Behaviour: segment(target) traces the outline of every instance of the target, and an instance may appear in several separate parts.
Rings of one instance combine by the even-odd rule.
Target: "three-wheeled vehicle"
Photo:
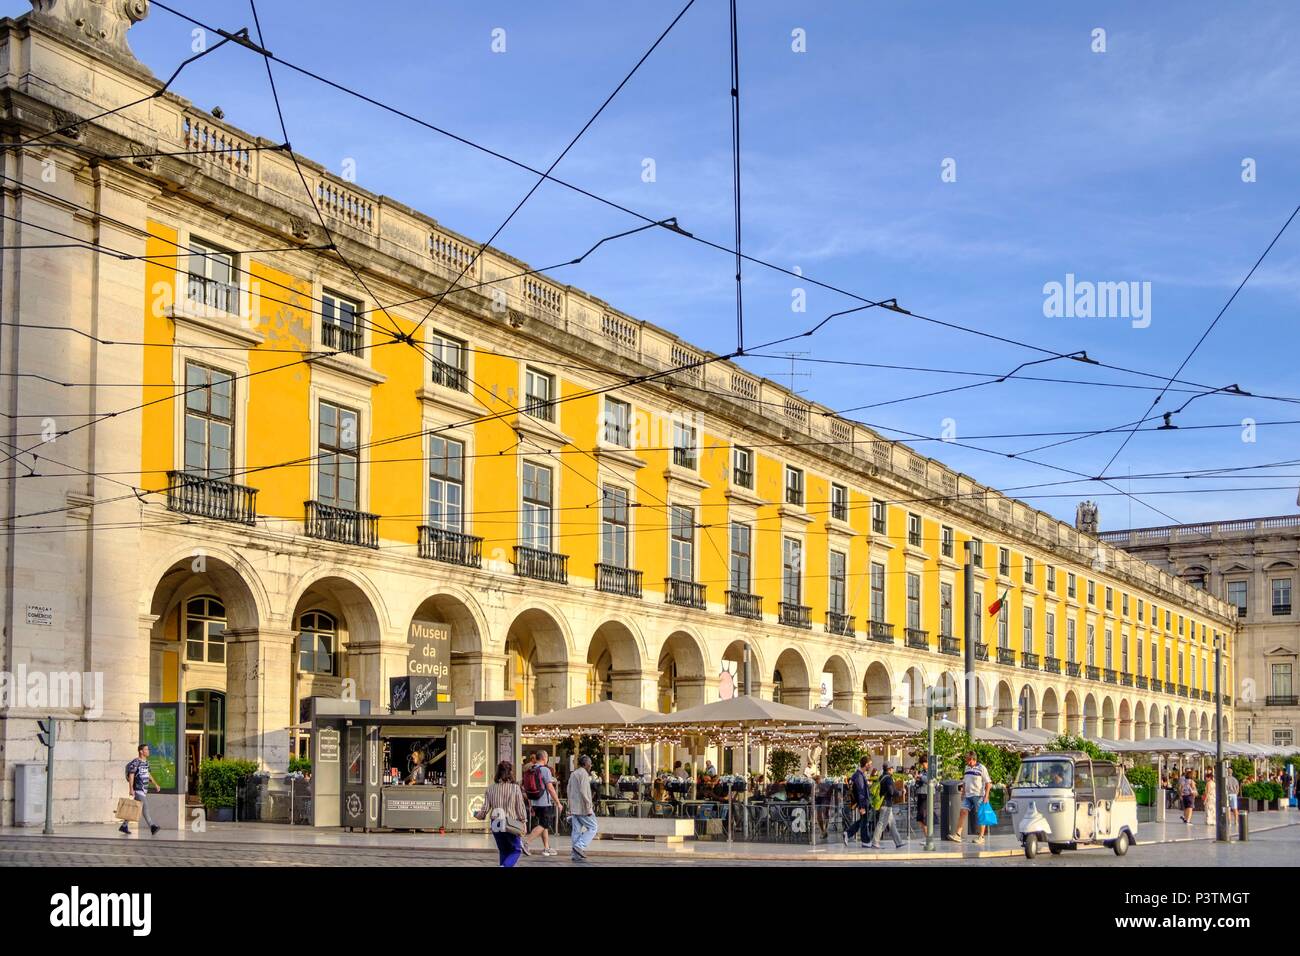
[[[1066,751],[1024,757],[1005,809],[1012,815],[1013,829],[1021,841],[1027,858],[1033,859],[1044,843],[1053,855],[1086,844],[1104,844],[1121,857],[1137,839],[1138,825],[1136,796],[1121,767],[1109,761],[1094,760],[1085,752]]]

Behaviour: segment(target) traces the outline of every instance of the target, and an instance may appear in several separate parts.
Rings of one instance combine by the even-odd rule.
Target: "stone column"
[[[506,655],[475,651],[464,653],[452,653],[451,691],[453,702],[457,707],[470,706],[475,700],[505,700],[504,673],[508,659]]]
[[[292,713],[292,683],[295,678],[293,654],[295,633],[287,629],[262,628],[226,629],[227,658],[226,737],[226,757],[254,760],[261,768],[281,772],[287,769],[289,756],[289,726],[296,721],[297,715]]]
[[[610,680],[613,690],[613,699],[618,702],[653,710],[658,710],[658,673],[651,671],[620,671],[610,670]]]
[[[832,708],[845,712],[858,714],[862,713],[858,693],[852,690],[836,690],[833,695]]]
[[[536,685],[534,698],[537,714],[543,714],[553,710],[576,706],[586,702],[586,693],[589,665],[565,662],[537,664],[534,669]]]

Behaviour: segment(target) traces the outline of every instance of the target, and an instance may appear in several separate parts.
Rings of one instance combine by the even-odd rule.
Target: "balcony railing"
[[[431,381],[435,384],[463,392],[467,391],[467,378],[465,370],[434,359],[432,363],[432,372]]]
[[[868,636],[870,640],[882,643],[887,643],[892,644],[894,640],[893,625],[885,622],[872,620],[868,622]]]
[[[1208,702],[1212,702],[1214,697],[1213,692],[1207,689],[1202,689],[1201,694],[1201,699]]]
[[[905,634],[906,646],[912,648],[925,650],[929,650],[928,631],[923,629],[910,627],[905,629]]]
[[[1101,670],[1099,666],[1093,665],[1086,665],[1086,679],[1095,681],[1100,680],[1101,674]]]
[[[168,471],[167,508],[175,512],[251,525],[256,522],[256,489],[216,479],[204,477],[180,471]]]
[[[1156,678],[1151,678],[1150,683],[1150,689],[1157,692],[1161,692],[1163,689],[1162,681]]]
[[[975,657],[977,661],[988,661],[989,659],[987,643],[979,642],[975,644]]]
[[[305,532],[307,536],[347,544],[377,549],[379,545],[377,525],[378,519],[377,515],[334,506],[315,501],[306,501],[305,506]]]
[[[421,525],[418,529],[418,554],[422,558],[473,568],[481,568],[482,538],[467,534],[437,527]]]
[[[516,576],[552,583],[567,584],[567,567],[568,555],[526,546],[515,545],[513,549],[513,562]]]
[[[1081,664],[1079,662],[1071,661],[1066,661],[1066,670],[1067,676],[1076,678],[1081,676],[1082,668]]]
[[[684,468],[694,470],[697,466],[698,461],[695,447],[687,447],[677,446],[672,449],[672,461],[674,465]]]
[[[955,636],[949,635],[940,635],[940,652],[952,656],[961,656],[961,651],[960,642]]]
[[[1045,672],[1059,674],[1061,671],[1061,660],[1053,656],[1045,656],[1043,662],[1043,668]]]
[[[1272,606],[1272,614],[1275,616],[1286,616],[1291,614],[1292,610],[1292,605],[1289,603],[1274,603]]]
[[[238,297],[239,289],[237,285],[220,281],[202,276],[192,274],[187,277],[187,295],[190,300],[212,310],[233,314],[238,313]]]
[[[1177,695],[1184,698],[1189,697],[1189,689],[1188,685],[1182,684],[1177,685]]]
[[[811,607],[783,602],[778,603],[778,617],[779,623],[789,626],[810,629],[812,625],[811,618]]]
[[[1120,673],[1120,685],[1126,687],[1132,687],[1134,682],[1132,674],[1125,671]]]
[[[642,571],[600,563],[595,566],[596,576],[596,590],[604,592],[632,598],[642,598]]]
[[[1009,647],[998,646],[997,651],[997,663],[1009,666],[1015,666],[1015,653],[1013,649]]]
[[[840,636],[853,637],[855,632],[855,616],[828,610],[825,625],[826,633]]]
[[[1232,705],[1232,695],[1228,694],[1222,694],[1223,702],[1226,705]]]
[[[1105,668],[1103,671],[1102,678],[1105,683],[1116,684],[1118,680],[1118,674],[1116,670],[1112,668]]]
[[[1040,660],[1038,654],[1024,650],[1021,655],[1021,664],[1022,668],[1029,669],[1038,670],[1040,666]]]
[[[363,336],[361,330],[355,327],[341,325],[330,322],[324,322],[321,327],[322,337],[322,345],[327,349],[350,353],[355,353],[361,350],[363,343]]]
[[[1149,681],[1147,677],[1143,675],[1137,675],[1135,679],[1135,685],[1137,689],[1144,690],[1149,689]]]
[[[756,620],[762,620],[762,597],[759,595],[730,590],[725,592],[727,614],[747,619]]]
[[[698,609],[705,609],[705,584],[670,577],[665,579],[665,602],[670,604]]]

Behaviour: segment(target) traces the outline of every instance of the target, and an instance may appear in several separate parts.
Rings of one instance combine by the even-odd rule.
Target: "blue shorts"
[[[977,796],[966,796],[962,798],[962,808],[973,814],[977,813],[982,802],[982,798]]]

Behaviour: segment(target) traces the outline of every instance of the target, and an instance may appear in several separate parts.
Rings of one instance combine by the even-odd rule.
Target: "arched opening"
[[[1132,740],[1139,741],[1147,739],[1148,733],[1146,722],[1146,709],[1144,703],[1139,701],[1136,705],[1135,712],[1133,734]]]
[[[1022,730],[1038,727],[1038,717],[1034,689],[1028,683],[1022,687],[1019,700],[1016,728]]]
[[[746,645],[744,641],[737,640],[729,644],[722,656],[719,664],[718,687],[718,699],[728,699],[745,693],[745,653]],[[763,676],[765,669],[756,647],[750,645],[749,679],[751,696],[763,697]]]
[[[909,667],[903,677],[900,688],[900,695],[909,718],[920,720],[926,720],[925,705],[925,691],[926,685],[924,672],[918,667]]]
[[[571,688],[567,642],[561,625],[548,611],[533,608],[521,612],[510,625],[505,645],[506,659],[503,685],[505,697],[519,700],[525,713],[543,714],[580,703],[580,695],[585,695],[585,689]]]
[[[1187,729],[1188,739],[1193,740],[1199,740],[1199,732],[1200,726],[1197,711],[1191,710],[1188,716],[1188,722]]]
[[[854,711],[856,695],[854,691],[855,682],[848,661],[839,654],[835,654],[826,660],[822,668],[820,693],[816,702],[819,705],[830,705],[845,711]]]
[[[773,678],[773,699],[792,706],[810,708],[816,705],[811,687],[808,666],[800,653],[792,648],[787,648],[777,657]]]
[[[1168,738],[1173,736],[1172,714],[1170,709],[1167,705],[1163,710],[1162,715],[1161,735]]]
[[[637,640],[627,625],[618,621],[608,621],[598,627],[589,644],[587,654],[588,674],[586,700],[590,702],[613,700],[632,705],[654,709],[654,701],[642,701],[641,656]]]
[[[1089,739],[1094,740],[1100,735],[1099,716],[1097,701],[1093,694],[1089,693],[1085,697],[1083,703],[1083,735]]]
[[[964,723],[964,716],[960,716],[959,682],[956,676],[950,672],[945,672],[940,675],[937,687],[936,705],[946,710],[948,719]]]
[[[429,647],[448,656],[450,660],[436,660],[433,665],[439,669],[439,698],[451,701],[457,708],[469,706],[476,700],[488,699],[490,685],[483,658],[484,647],[478,620],[464,600],[448,593],[427,597],[415,611],[408,628],[408,638],[414,645],[412,654],[419,655],[422,648]],[[442,673],[443,666],[448,665],[448,673]]]
[[[893,705],[891,679],[889,672],[885,665],[879,661],[873,661],[868,665],[863,684],[863,690],[866,715],[871,716],[887,715],[893,713]]]
[[[1073,736],[1082,733],[1082,716],[1078,697],[1075,691],[1069,690],[1066,696],[1066,733]]]
[[[1005,681],[999,681],[996,691],[996,711],[994,721],[994,726],[1011,728],[1015,726],[1016,719],[1013,695],[1010,685]]]
[[[665,641],[659,654],[658,665],[659,676],[657,709],[663,713],[687,709],[705,703],[705,662],[702,648],[691,634],[683,631],[676,631]]]
[[[1186,739],[1187,733],[1187,725],[1186,714],[1182,708],[1179,708],[1176,716],[1176,735],[1178,739]]]
[[[1121,700],[1119,707],[1119,716],[1118,735],[1117,739],[1124,740],[1133,740],[1133,726],[1131,705],[1128,700]]]
[[[1057,733],[1061,733],[1061,716],[1059,710],[1060,706],[1058,697],[1054,688],[1048,688],[1044,693],[1042,707],[1042,728]]]
[[[1212,722],[1207,714],[1202,713],[1200,719],[1200,739],[1207,741],[1212,740],[1211,733]]]
[[[1100,736],[1112,740],[1117,738],[1116,710],[1115,704],[1112,698],[1105,697],[1102,703],[1102,719],[1100,731]]]

